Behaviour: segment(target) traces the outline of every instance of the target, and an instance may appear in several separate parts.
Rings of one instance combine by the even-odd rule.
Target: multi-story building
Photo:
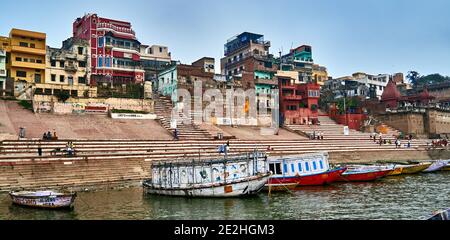
[[[144,81],[145,72],[141,65],[140,43],[137,39],[135,33],[132,28],[131,23],[123,21],[116,20],[98,17],[97,14],[88,14],[75,20],[73,24],[73,37],[75,38],[88,40],[90,45],[91,61],[91,80],[90,84],[103,83],[123,84],[128,83],[139,83]]]
[[[31,86],[37,83],[41,83],[45,82],[45,72],[46,42],[46,34],[44,33],[18,29],[12,29],[10,33],[10,54],[9,58],[10,60],[7,65],[7,69],[9,69],[9,77],[14,80],[14,95],[16,96],[20,95]]]
[[[151,81],[156,90],[157,88],[157,75],[162,71],[166,69],[172,65],[170,64],[174,64],[171,59],[171,54],[166,46],[154,45],[150,46],[146,45],[141,45],[140,48],[141,60],[141,64],[145,72],[145,81]]]
[[[313,66],[314,64],[312,56],[312,47],[307,45],[302,45],[294,49],[291,49],[289,53],[283,56],[278,60],[282,71],[294,71],[298,72],[299,77],[298,78],[301,83],[308,83],[313,81]]]
[[[360,72],[359,72],[352,74],[353,80],[366,84],[366,86],[370,89],[376,93],[376,97],[381,100],[381,96],[389,81],[392,80],[392,76],[388,74],[384,74],[372,75]]]
[[[6,67],[7,59],[7,53],[9,49],[9,38],[0,36],[0,96],[1,96],[5,95],[6,89],[6,85],[7,71]]]
[[[288,76],[278,76],[279,100],[281,124],[316,124],[318,121],[318,101],[320,97],[320,86],[315,83],[305,83],[297,84],[294,79]]]
[[[327,68],[323,66],[321,66],[317,64],[313,64],[312,69],[312,81],[320,85],[321,86],[323,86],[326,80],[327,81],[328,79],[328,75]]]
[[[266,116],[258,115],[258,119],[260,123],[265,122],[270,122],[272,109],[277,107],[278,102],[275,103],[271,93],[278,92],[278,85],[275,76],[279,67],[275,64],[275,60],[269,51],[271,45],[269,41],[264,41],[264,35],[246,32],[244,32],[228,40],[224,47],[224,56],[221,60],[222,73],[229,77],[238,78],[243,89],[255,89],[256,97],[256,106],[258,110],[262,107],[267,109]]]
[[[61,91],[67,91],[71,96],[88,97],[88,96],[93,97],[93,90],[89,87],[90,69],[90,52],[89,41],[81,39],[70,38],[63,42],[62,48],[55,48],[47,47],[46,68],[45,84],[36,84],[34,93],[55,94]]]
[[[192,63],[193,66],[197,66],[201,67],[206,71],[204,72],[215,73],[215,59],[210,57],[204,57]]]

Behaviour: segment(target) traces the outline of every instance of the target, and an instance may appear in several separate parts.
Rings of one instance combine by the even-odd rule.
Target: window
[[[35,48],[35,44],[34,43],[30,43],[30,48]]]
[[[103,65],[103,58],[102,57],[98,57],[98,67],[102,67]]]
[[[61,83],[65,82],[65,77],[62,75],[60,75],[60,81]]]
[[[56,81],[56,75],[55,74],[51,74],[51,81],[54,82]]]
[[[106,62],[106,64],[105,62],[106,67],[110,67],[111,63],[110,65],[110,58],[108,57],[109,58],[105,58]]]
[[[55,60],[51,60],[50,62],[52,67],[56,67],[56,61]]]
[[[17,77],[26,77],[26,72],[24,71],[17,71],[16,74]]]
[[[60,61],[60,67],[64,67],[65,65],[65,61]]]
[[[302,172],[302,165],[300,161],[298,164],[298,168],[299,172]]]
[[[310,162],[305,162],[305,167],[306,171],[309,171],[310,170],[309,163]]]
[[[16,57],[16,61],[22,61],[22,58],[20,57]]]
[[[28,43],[24,42],[20,42],[19,45],[22,47],[28,47]]]
[[[291,167],[291,172],[294,173],[295,173],[295,166],[292,162]]]
[[[86,84],[86,78],[84,77],[78,77],[78,83],[81,84]]]
[[[28,62],[28,58],[23,58],[23,60],[24,62]]]
[[[36,63],[42,64],[42,60],[38,59],[37,58]]]
[[[317,170],[317,164],[314,160],[312,163],[313,163],[313,169],[316,170]]]
[[[31,63],[35,63],[37,61],[34,59],[29,59]]]
[[[319,161],[320,169],[321,169],[325,168],[323,166],[323,162],[321,161]]]
[[[83,53],[84,48],[82,47],[78,47],[78,54],[80,55],[84,54]]]
[[[84,61],[82,61],[78,63],[79,67],[86,67],[86,62]]]
[[[98,47],[103,47],[104,39],[104,37],[99,37],[98,40]]]
[[[159,50],[160,54],[162,51],[162,47],[160,47]]]
[[[282,174],[281,167],[281,163],[270,163],[269,165],[269,169],[274,175],[278,175]]]
[[[34,75],[35,77],[35,83],[41,83],[41,74],[36,74]]]
[[[284,163],[283,166],[284,173],[287,173],[288,171],[288,167],[286,163]]]

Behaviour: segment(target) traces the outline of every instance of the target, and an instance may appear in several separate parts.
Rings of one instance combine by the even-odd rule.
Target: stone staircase
[[[181,112],[178,113],[177,125],[178,135],[180,140],[200,140],[215,139],[206,129],[201,129],[198,125],[194,124],[192,120],[192,116],[186,116]],[[171,100],[169,97],[161,96],[157,96],[155,99],[154,111],[157,116],[159,121],[162,126],[173,134],[174,130],[171,126],[170,121],[171,123],[173,105]]]

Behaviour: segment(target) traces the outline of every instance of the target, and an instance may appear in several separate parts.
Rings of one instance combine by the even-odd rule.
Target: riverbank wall
[[[0,192],[15,190],[32,189],[65,189],[77,191],[116,188],[135,186],[139,186],[143,180],[150,177],[150,160],[139,158],[113,158],[106,159],[90,157],[91,158],[77,157],[70,158],[62,157],[58,159],[47,160],[7,161],[0,162]],[[413,160],[450,159],[450,150],[437,150],[427,151],[423,150],[411,151],[394,151],[364,151],[342,152],[330,152],[329,154],[331,163],[362,163],[386,161],[398,162]]]

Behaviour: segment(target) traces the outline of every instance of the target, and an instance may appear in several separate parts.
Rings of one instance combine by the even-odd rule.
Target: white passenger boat
[[[267,182],[270,176],[267,166],[267,158],[265,154],[260,152],[255,152],[221,159],[199,160],[190,160],[172,161],[156,162],[152,163],[151,168],[152,178],[143,182],[144,193],[151,194],[174,196],[197,197],[235,197],[255,194],[259,192]]]
[[[63,193],[52,191],[20,191],[18,192],[10,192],[9,194],[11,198],[13,203],[18,205],[39,208],[48,208],[52,209],[63,208],[72,208],[76,197],[76,193],[67,193],[63,192]]]

